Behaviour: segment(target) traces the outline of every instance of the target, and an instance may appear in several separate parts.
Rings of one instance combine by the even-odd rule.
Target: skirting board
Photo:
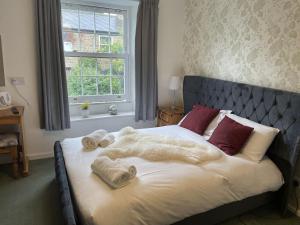
[[[290,208],[288,209],[296,215],[296,216],[300,217],[300,209],[296,210],[296,208],[290,204],[289,204],[288,208]]]
[[[36,160],[40,159],[53,158],[54,156],[53,152],[48,152],[50,153],[44,153],[32,154],[28,154],[27,156],[29,160]],[[10,157],[6,157],[4,158],[2,159],[4,160],[0,160],[0,165],[3,164],[11,163],[11,161]]]
[[[31,160],[43,159],[48,158],[53,158],[54,156],[53,152],[49,152],[47,153],[43,153],[33,154],[29,154],[27,155],[30,161]]]

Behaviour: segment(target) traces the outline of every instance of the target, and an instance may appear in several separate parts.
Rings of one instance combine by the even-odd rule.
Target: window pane
[[[100,44],[103,45],[109,45],[110,43],[110,37],[108,36],[100,36]]]
[[[75,57],[67,57],[65,58],[66,70],[67,81],[68,91],[68,95],[71,96],[81,96],[81,86],[80,67],[79,58]]]
[[[112,13],[110,17],[110,33],[112,37],[111,42],[111,52],[114,53],[123,53],[124,51],[124,15],[115,13]]]
[[[65,60],[66,72],[67,76],[80,76],[80,67],[79,58],[77,57],[66,57]]]
[[[62,21],[63,29],[66,30],[74,31],[78,31],[79,27],[79,21],[78,10],[70,9],[62,9]]]
[[[124,16],[122,14],[112,13],[110,15],[110,31],[111,35],[116,36],[123,36],[124,32]]]
[[[124,59],[113,59],[112,62],[112,75],[124,76]]]
[[[97,94],[96,83],[96,77],[87,77],[83,76],[82,81],[83,79],[83,95],[86,96],[92,96]]]
[[[101,58],[101,60],[99,57],[98,62],[98,75],[110,75],[110,64],[111,60],[109,59],[105,59]]]
[[[102,53],[109,53],[110,51],[110,46],[109,27],[109,13],[105,12],[101,13],[102,12],[96,12],[95,14],[96,32],[97,36],[96,37],[96,51]]]
[[[95,52],[95,37],[94,33],[95,31],[94,16],[94,12],[88,11],[80,11],[79,16],[80,14],[80,30],[81,34],[80,35],[81,47],[81,51],[84,52]]]
[[[110,77],[99,77],[98,86],[98,90],[100,95],[105,95],[110,94]]]
[[[115,94],[124,94],[124,78],[122,77],[112,77],[112,93]]]
[[[108,36],[109,34],[109,13],[105,12],[97,12],[95,13],[95,17],[96,33],[99,35],[104,35]]]
[[[111,52],[114,53],[124,53],[124,46],[123,37],[119,36],[113,36],[111,39]]]
[[[110,51],[110,38],[109,36],[97,35],[96,38],[96,48],[97,52],[104,53],[109,53]]]
[[[64,49],[64,51],[71,52],[75,51],[79,51],[80,50],[79,39],[79,33],[75,32],[63,32]]]
[[[94,36],[95,38],[94,34],[88,33],[80,33],[81,51],[82,52],[92,52],[96,51],[94,49]]]
[[[81,92],[81,78],[79,77],[71,76],[67,78],[68,86],[67,84],[68,88],[68,95],[72,97],[77,97],[82,95]]]
[[[82,75],[85,76],[86,76],[90,75],[95,76],[97,75],[96,68],[97,59],[96,58],[92,58],[82,57],[81,60]]]

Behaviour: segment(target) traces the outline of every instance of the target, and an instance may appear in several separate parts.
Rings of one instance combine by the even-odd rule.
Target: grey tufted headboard
[[[255,86],[232,82],[198,76],[185,76],[183,86],[184,108],[186,113],[189,112],[194,104],[201,104],[216,108],[233,110],[234,114],[244,117],[262,124],[279,128],[281,131],[274,141],[267,154],[276,164],[281,171],[285,180],[285,184],[280,192],[280,198],[284,212],[287,208],[288,197],[291,191],[293,179],[300,150],[300,94],[288,92]]]

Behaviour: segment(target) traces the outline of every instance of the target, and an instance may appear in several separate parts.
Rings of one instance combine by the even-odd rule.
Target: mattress
[[[259,163],[253,162],[242,155],[230,156],[225,155],[217,160],[198,165],[193,165],[180,162],[152,162],[134,157],[123,159],[135,165],[138,171],[137,176],[130,184],[120,189],[113,190],[99,178],[91,172],[90,165],[101,150],[100,148],[93,151],[86,151],[82,149],[81,138],[64,139],[61,143],[67,171],[77,205],[84,224],[89,225],[138,225],[142,224],[155,225],[171,224],[190,216],[204,212],[230,202],[238,201],[248,197],[271,191],[277,191],[283,184],[282,174],[273,162],[266,157]],[[156,128],[141,129],[140,132],[167,135],[176,138],[185,139],[210,145],[203,137],[179,126],[174,125]]]

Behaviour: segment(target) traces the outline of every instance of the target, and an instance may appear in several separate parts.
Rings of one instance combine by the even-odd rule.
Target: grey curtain
[[[135,117],[136,121],[143,120],[154,120],[156,116],[157,101],[158,97],[157,90],[157,39],[158,17],[158,8],[159,0],[140,0],[138,11],[136,32],[135,49],[135,65],[136,69],[135,71],[136,93],[135,98],[136,102],[135,113]]]
[[[39,77],[41,116],[41,128],[48,130],[62,130],[70,127],[70,122],[68,100],[66,76],[62,36],[61,17],[61,9],[60,0],[37,0],[37,23],[38,45],[39,73]]]

